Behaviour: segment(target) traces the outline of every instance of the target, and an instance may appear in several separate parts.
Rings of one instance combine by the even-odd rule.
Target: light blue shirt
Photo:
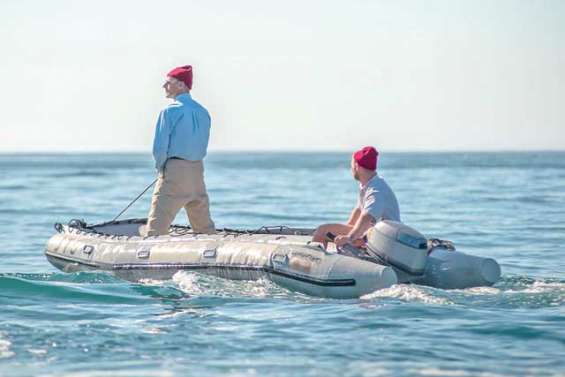
[[[397,199],[393,191],[383,178],[375,174],[373,178],[368,181],[366,185],[360,185],[359,197],[358,198],[357,207],[363,211],[369,213],[376,221],[385,220],[391,220],[400,222],[400,212]]]
[[[162,111],[159,116],[156,127],[153,148],[153,154],[155,161],[155,167],[160,171],[162,171],[168,158],[173,157],[178,157],[186,160],[195,161],[201,161],[206,156],[209,138],[211,123],[211,119],[207,110],[193,99],[189,93],[184,93],[177,96],[174,102]]]

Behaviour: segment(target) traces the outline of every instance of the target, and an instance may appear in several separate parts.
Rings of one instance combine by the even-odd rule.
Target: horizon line
[[[556,153],[565,152],[565,149],[411,149],[380,149],[379,152],[384,153]],[[50,155],[73,154],[145,154],[150,155],[153,153],[149,150],[136,150],[34,150],[12,151],[4,151],[0,150],[0,155]],[[293,149],[272,149],[268,150],[252,149],[213,149],[208,151],[208,155],[218,153],[305,153],[317,154],[328,153],[352,153],[352,150],[340,149],[321,149],[315,150]]]

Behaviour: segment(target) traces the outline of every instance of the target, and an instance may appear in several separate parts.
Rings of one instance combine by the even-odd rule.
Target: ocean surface
[[[78,218],[94,223],[112,219],[155,178],[150,154],[38,154],[0,155],[0,376],[463,376],[565,376],[565,152],[536,153],[383,153],[379,171],[397,193],[403,221],[426,235],[451,240],[460,251],[496,258],[502,267],[502,279],[494,287],[459,290],[445,290],[402,284],[351,301],[315,298],[286,290],[267,281],[235,282],[181,271],[170,281],[129,283],[104,273],[62,273],[50,265],[43,255],[45,243],[54,232],[53,223]],[[349,173],[348,153],[211,153],[206,160],[206,179],[216,226],[253,229],[267,224],[312,227],[325,222],[345,221],[356,200],[356,185]],[[122,218],[146,217],[150,199],[149,191]],[[174,222],[185,225],[187,217],[182,212]]]

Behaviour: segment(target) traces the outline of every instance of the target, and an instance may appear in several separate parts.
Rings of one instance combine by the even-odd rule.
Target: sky
[[[565,2],[560,0],[428,0],[268,1],[250,0],[228,1],[124,1],[0,0],[0,152],[40,152],[150,151],[158,112],[169,103],[161,86],[168,71],[177,65],[194,65],[193,98],[205,106],[213,116],[210,150],[349,151],[367,145],[391,151],[565,150]]]

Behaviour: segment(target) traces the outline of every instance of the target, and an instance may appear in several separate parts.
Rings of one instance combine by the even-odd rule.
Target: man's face
[[[184,88],[178,80],[172,77],[167,77],[167,78],[164,84],[163,85],[164,90],[165,89],[167,99],[168,98],[175,98],[178,94],[182,92]]]
[[[351,161],[351,173],[353,177],[355,180],[359,180],[358,167],[358,165],[352,156]]]

